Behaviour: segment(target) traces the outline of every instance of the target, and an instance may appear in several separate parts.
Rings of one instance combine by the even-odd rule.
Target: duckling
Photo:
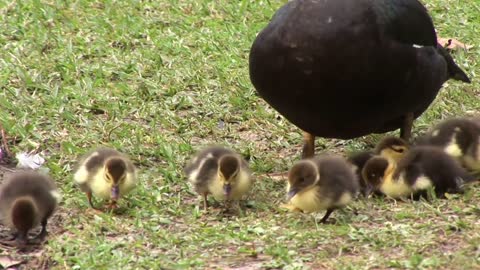
[[[391,136],[387,136],[378,143],[373,151],[362,151],[354,154],[348,157],[347,160],[354,165],[355,170],[358,178],[359,179],[360,189],[364,195],[366,195],[367,187],[365,180],[362,175],[362,170],[367,161],[371,158],[377,155],[392,159],[397,163],[405,154],[409,148],[409,144],[403,139]]]
[[[249,58],[249,70],[251,82],[261,97],[284,117],[305,132],[302,157],[314,156],[314,137],[349,139],[375,133],[382,133],[399,129],[402,139],[410,140],[413,121],[425,111],[436,97],[444,82],[452,79],[470,83],[468,76],[455,62],[451,55],[438,43],[433,22],[426,8],[417,0],[396,0],[386,1],[352,0],[319,1],[309,0],[293,0],[287,2],[277,11],[268,24],[256,37],[251,47]]]
[[[234,200],[238,200],[250,190],[252,185],[251,173],[248,167],[248,163],[232,150],[218,146],[213,146],[205,149],[196,154],[185,168],[184,171],[195,192],[203,196],[203,205],[205,212],[208,207],[207,195],[212,194],[215,199],[229,201]]]
[[[287,200],[294,210],[297,209],[306,212],[317,212],[326,209],[326,213],[320,222],[325,223],[330,215],[335,209],[343,207],[356,197],[359,189],[358,179],[354,173],[351,166],[347,161],[340,157],[332,155],[325,155],[308,159],[304,159],[296,163],[289,171],[287,189]]]
[[[458,160],[465,167],[469,170],[475,172],[476,174],[480,173],[480,118],[452,118],[444,121],[435,126],[432,130],[422,137],[418,139],[417,144],[420,145],[431,145],[441,147],[445,152]]]
[[[370,189],[375,189],[392,198],[397,198],[409,196],[424,196],[429,188],[434,188],[437,197],[443,197],[446,192],[453,193],[460,193],[464,184],[476,179],[462,168],[458,162],[444,152],[440,148],[429,146],[417,146],[410,149],[401,160],[397,164],[393,159],[380,156],[376,156],[370,159],[365,165],[362,171],[363,178],[367,181]]]
[[[114,149],[106,148],[99,148],[85,155],[80,161],[74,174],[74,182],[86,193],[89,204],[92,208],[98,210],[92,203],[92,194],[103,199],[109,199],[112,201],[107,208],[116,208],[118,199],[132,190],[135,186],[137,182],[136,171],[135,167],[128,157]]]
[[[28,243],[28,231],[41,224],[42,230],[34,239],[43,239],[47,234],[46,228],[48,220],[52,215],[56,209],[61,197],[54,183],[50,177],[34,171],[21,171],[12,174],[5,180],[0,189],[0,214],[3,224],[15,231],[14,236],[17,244],[24,245]]]

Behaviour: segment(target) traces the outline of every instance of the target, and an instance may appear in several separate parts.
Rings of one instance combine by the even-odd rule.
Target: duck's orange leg
[[[314,156],[315,144],[315,135],[306,132],[303,133],[304,141],[302,152],[302,159],[309,158]]]
[[[401,128],[400,133],[400,137],[406,141],[408,142],[410,140],[412,132],[414,117],[413,111],[405,115],[405,117],[403,125]]]

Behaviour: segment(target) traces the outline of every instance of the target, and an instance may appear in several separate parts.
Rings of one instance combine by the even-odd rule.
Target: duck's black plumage
[[[252,46],[250,54],[250,78],[258,93],[274,108],[299,128],[316,136],[348,139],[372,133],[382,133],[403,127],[407,113],[416,118],[424,112],[436,96],[443,83],[450,78],[469,82],[468,77],[454,62],[450,55],[438,44],[433,23],[424,6],[416,0],[326,0],[322,1],[304,0],[293,0],[285,4],[274,16],[269,24],[258,35]]]

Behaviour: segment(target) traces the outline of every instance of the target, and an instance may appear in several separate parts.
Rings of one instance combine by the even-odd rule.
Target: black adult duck
[[[252,46],[250,54],[250,78],[259,94],[282,115],[305,132],[304,157],[312,156],[314,152],[314,137],[349,139],[373,133],[382,133],[400,128],[402,138],[409,140],[413,121],[423,113],[435,98],[443,83],[450,78],[470,83],[469,77],[454,63],[452,58],[438,43],[433,23],[425,7],[416,0],[320,0],[293,0],[285,4],[274,16],[271,22],[258,35]]]

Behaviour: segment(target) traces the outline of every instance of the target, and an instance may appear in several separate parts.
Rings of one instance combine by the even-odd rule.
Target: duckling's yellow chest
[[[298,193],[290,199],[290,204],[299,209],[305,212],[316,212],[328,209],[334,207],[340,207],[345,205],[349,203],[352,199],[352,194],[346,192],[341,195],[338,200],[334,201],[332,197],[326,196],[322,197],[319,193],[319,187],[315,186],[305,191]]]
[[[239,200],[245,194],[249,191],[251,187],[252,181],[248,172],[240,171],[237,177],[235,184],[233,184],[231,192],[229,199],[234,200]],[[224,187],[223,182],[219,181],[216,179],[209,183],[208,188],[209,192],[212,194],[215,199],[219,200],[223,200],[227,199],[224,193]]]
[[[100,198],[107,199],[111,198],[111,193],[112,185],[106,181],[102,175],[99,174],[93,177],[89,185],[91,190],[94,195]],[[125,178],[124,182],[119,185],[119,194],[121,197],[133,189],[135,185],[135,176],[130,173],[128,173]]]
[[[402,197],[409,196],[417,191],[427,189],[432,186],[432,182],[427,176],[422,176],[418,177],[413,185],[409,185],[402,174],[396,179],[393,178],[391,174],[385,176],[384,180],[379,190],[386,195],[392,198],[398,198]]]
[[[403,177],[399,177],[399,179],[393,179],[392,175],[386,175],[383,182],[380,187],[380,191],[386,195],[393,198],[397,198],[410,195],[413,191],[410,186],[406,184],[404,179]]]

